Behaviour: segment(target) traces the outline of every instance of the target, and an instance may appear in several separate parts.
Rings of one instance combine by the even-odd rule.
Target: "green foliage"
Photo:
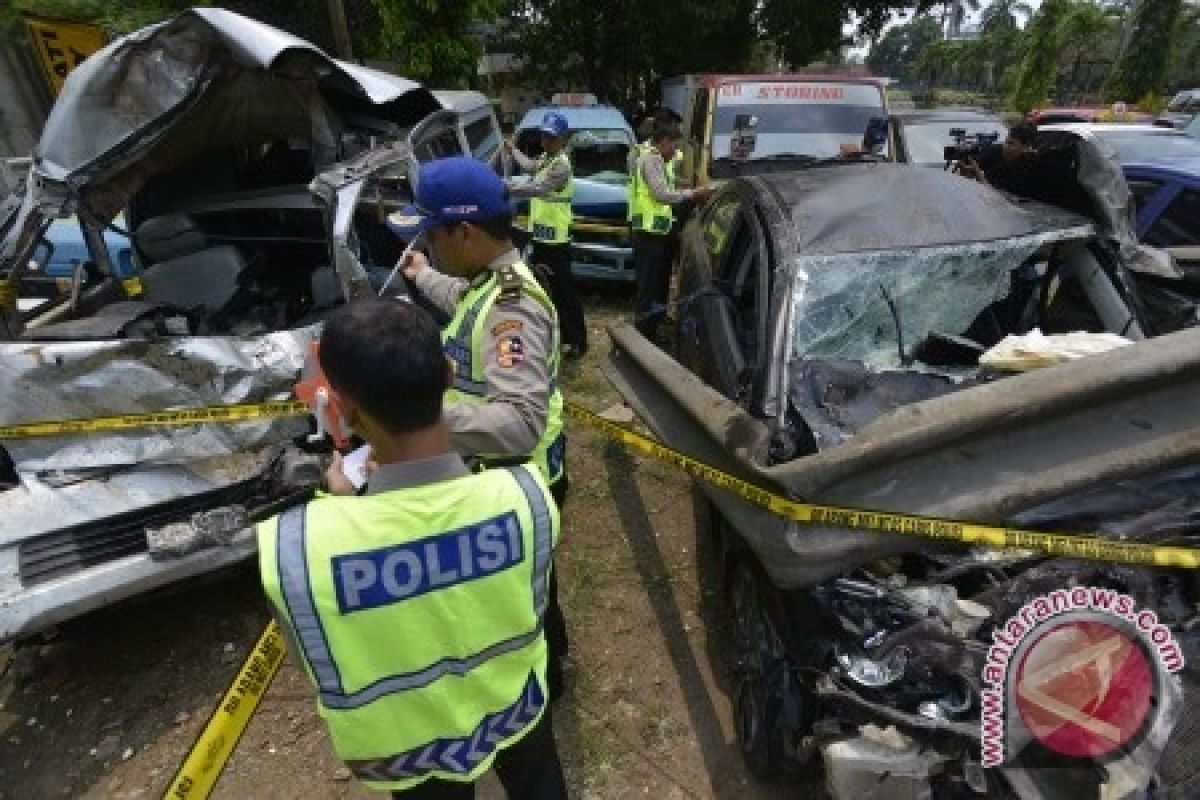
[[[919,15],[907,23],[890,28],[871,49],[866,58],[866,63],[875,74],[901,80],[914,80],[917,76],[914,65],[926,48],[939,40],[941,32],[940,23],[930,15]]]
[[[370,0],[380,20],[380,29],[371,49],[379,56],[398,63],[400,73],[410,78],[441,88],[465,88],[474,75],[483,48],[480,37],[471,34],[479,23],[495,23],[503,7],[503,0]]]
[[[1060,41],[1060,23],[1069,10],[1069,0],[1045,0],[1033,18],[1027,31],[1024,53],[1012,100],[1013,107],[1024,114],[1042,104],[1050,97],[1056,76]]]
[[[1134,13],[1130,35],[1106,88],[1107,97],[1116,100],[1136,98],[1165,89],[1172,45],[1183,10],[1182,0],[1141,0]]]

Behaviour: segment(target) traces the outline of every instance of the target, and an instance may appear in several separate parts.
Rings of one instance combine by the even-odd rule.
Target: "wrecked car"
[[[1141,304],[1132,270],[1172,270],[1171,264],[1128,238],[1128,195],[1115,164],[1077,149],[1078,198],[1096,199],[1090,214],[1003,195],[986,185],[910,164],[852,163],[741,177],[725,184],[683,232],[675,353],[654,347],[630,326],[614,327],[609,375],[642,419],[664,443],[740,478],[803,502],[1054,531],[1084,531],[1115,539],[1195,545],[1200,497],[1200,417],[1193,407],[1200,385],[1200,330],[1164,328]],[[766,779],[821,770],[832,798],[1097,797],[1195,797],[1200,790],[1196,695],[1188,678],[1162,680],[1158,716],[1139,741],[1105,760],[1072,760],[1031,747],[996,769],[984,769],[981,754],[981,678],[994,633],[1032,598],[1063,587],[1105,587],[1127,593],[1171,629],[1185,653],[1196,653],[1197,573],[1055,557],[1028,550],[1000,551],[917,536],[794,523],[719,487],[701,483],[705,500],[696,530],[714,578],[724,590],[731,694],[740,749],[752,772]],[[1017,375],[987,367],[982,356],[1006,337],[1034,331],[1118,334],[1127,344],[1111,352]]]
[[[380,292],[391,279],[400,248],[382,220],[412,198],[407,176],[419,160],[472,152],[479,139],[500,140],[493,112],[464,114],[469,97],[446,95],[446,104],[413,81],[333,59],[303,40],[223,9],[196,9],[113,42],[73,71],[45,126],[27,178],[0,211],[0,283],[12,299],[35,270],[35,255],[56,218],[79,219],[92,262],[79,265],[70,293],[26,311],[11,303],[0,312],[0,425],[287,400],[323,314],[348,299]],[[312,420],[294,416],[164,428],[108,430],[0,440],[0,641],[25,638],[96,608],[216,570],[253,554],[253,522],[307,496],[320,481],[319,453],[307,442]],[[122,212],[135,263],[130,276],[113,264],[103,236]]]

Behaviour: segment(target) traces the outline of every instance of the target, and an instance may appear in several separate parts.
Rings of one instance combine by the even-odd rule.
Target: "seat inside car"
[[[151,218],[139,225],[135,233],[136,244],[145,258],[153,263],[142,272],[141,279],[145,301],[163,303],[184,309],[201,308],[211,312],[218,312],[228,304],[238,290],[238,279],[246,267],[246,260],[237,247],[226,244],[213,244],[190,216],[183,214],[167,214]]]

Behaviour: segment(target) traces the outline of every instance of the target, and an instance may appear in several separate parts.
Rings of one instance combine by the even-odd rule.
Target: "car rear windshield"
[[[803,155],[824,158],[837,156],[843,144],[859,145],[870,118],[885,114],[883,95],[879,87],[868,84],[786,81],[734,83],[722,86],[717,101],[714,119],[712,153],[714,159],[730,156],[732,139],[739,119],[753,118],[754,146],[749,158],[759,158],[782,154]]]
[[[1181,92],[1174,97],[1168,106],[1167,111],[1174,112],[1191,112],[1200,111],[1200,91],[1194,91]]]
[[[1200,157],[1200,141],[1181,133],[1165,132],[1161,133],[1146,131],[1140,132],[1118,131],[1110,131],[1099,134],[1103,139],[1114,147],[1121,162],[1129,162],[1168,158]]]

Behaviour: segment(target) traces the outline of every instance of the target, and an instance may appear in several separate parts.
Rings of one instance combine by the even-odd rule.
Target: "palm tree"
[[[1074,51],[1067,86],[1074,90],[1087,91],[1091,86],[1091,80],[1086,81],[1084,86],[1080,86],[1080,71],[1086,55],[1101,52],[1105,44],[1116,33],[1118,20],[1114,16],[1112,10],[1090,0],[1074,0],[1058,24],[1058,39],[1063,52]]]
[[[1030,4],[1021,0],[992,0],[983,11],[981,19],[981,28],[985,33],[1001,27],[1016,28],[1022,22],[1028,22],[1034,11]]]

